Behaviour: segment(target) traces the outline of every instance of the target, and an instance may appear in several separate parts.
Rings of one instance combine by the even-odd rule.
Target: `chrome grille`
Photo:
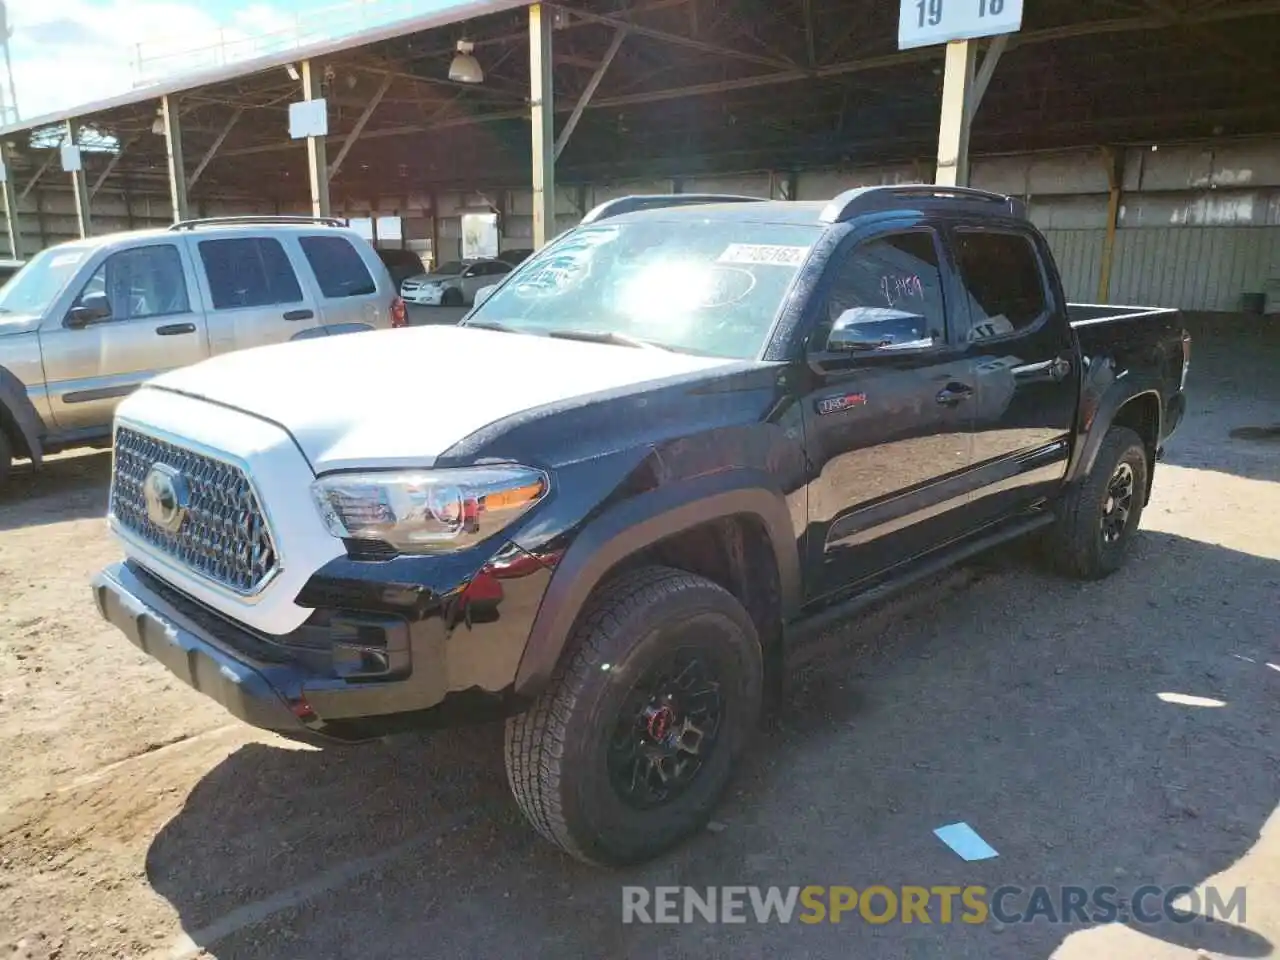
[[[256,593],[276,571],[280,562],[261,506],[246,474],[235,465],[120,426],[115,439],[115,461],[110,508],[117,524],[130,534],[203,577],[243,595]],[[175,533],[159,527],[149,518],[144,483],[155,465],[163,464],[180,474],[186,485],[186,515]]]

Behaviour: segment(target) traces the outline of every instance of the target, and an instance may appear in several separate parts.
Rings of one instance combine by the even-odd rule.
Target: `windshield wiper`
[[[643,340],[621,333],[610,331],[599,331],[566,329],[549,331],[545,334],[550,337],[600,343],[606,343],[626,346],[642,349],[671,351],[671,348],[649,341]]]
[[[460,325],[464,327],[481,329],[507,333],[519,333],[523,332],[504,324],[494,321],[482,321],[467,322]]]

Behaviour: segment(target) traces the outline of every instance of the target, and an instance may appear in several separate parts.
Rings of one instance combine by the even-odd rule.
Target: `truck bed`
[[[1118,370],[1127,372],[1131,366],[1140,370],[1153,364],[1165,405],[1162,419],[1161,442],[1177,427],[1185,411],[1184,389],[1189,357],[1189,338],[1179,309],[1068,303],[1067,307],[1069,320],[1078,340],[1086,368],[1096,359],[1109,358]]]

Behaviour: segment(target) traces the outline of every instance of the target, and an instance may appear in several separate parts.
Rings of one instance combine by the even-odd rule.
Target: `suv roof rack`
[[[211,226],[259,224],[321,224],[333,227],[347,227],[346,222],[338,218],[297,215],[241,215],[239,216],[229,216],[211,217],[178,221],[168,228],[170,231],[191,230],[204,226]]]
[[[993,205],[1003,206],[1008,215],[1018,219],[1026,219],[1026,205],[1020,198],[972,188],[925,184],[905,184],[855,188],[842,193],[829,202],[820,215],[820,220],[825,223],[845,222],[861,214],[891,210],[902,205],[904,201],[936,202],[949,206],[960,203],[984,207],[989,214]]]
[[[601,203],[586,214],[581,223],[589,223],[635,211],[701,204],[744,202],[764,202],[765,198],[739,195],[691,194],[676,194],[630,195]]]

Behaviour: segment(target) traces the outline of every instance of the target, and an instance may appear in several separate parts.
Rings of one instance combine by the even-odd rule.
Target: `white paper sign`
[[[289,131],[291,139],[299,139],[314,136],[324,136],[328,135],[327,112],[327,104],[324,98],[296,102],[289,104]]]
[[[953,40],[978,38],[1016,32],[1021,28],[1024,0],[900,0],[899,50],[949,42]]]
[[[76,172],[82,170],[82,165],[80,149],[77,145],[71,144],[65,144],[60,147],[61,163],[64,172]]]

